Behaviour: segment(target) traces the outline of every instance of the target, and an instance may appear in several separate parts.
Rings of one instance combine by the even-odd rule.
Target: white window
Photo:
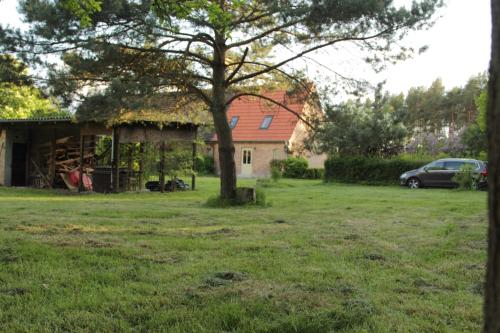
[[[252,153],[250,149],[244,149],[243,152],[243,164],[251,164],[252,162]]]

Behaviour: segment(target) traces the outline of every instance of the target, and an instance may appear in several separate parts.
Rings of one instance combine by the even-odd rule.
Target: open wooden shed
[[[108,124],[104,122],[92,121],[79,121],[70,117],[57,118],[15,119],[0,120],[0,185],[9,186],[24,186],[44,188],[64,187],[64,177],[69,173],[78,171],[79,177],[78,190],[84,190],[84,174],[91,176],[95,169],[96,155],[96,140],[98,136],[108,135],[112,137],[111,154],[112,158],[107,185],[99,187],[104,192],[118,192],[130,189],[131,168],[128,169],[127,187],[120,183],[121,164],[120,148],[122,144],[140,143],[139,147],[146,143],[159,143],[161,147],[173,142],[184,142],[192,144],[194,157],[196,147],[197,125],[193,123],[143,121]],[[136,182],[138,186],[142,186],[141,169],[133,176],[140,177]],[[160,182],[164,176],[160,174]]]

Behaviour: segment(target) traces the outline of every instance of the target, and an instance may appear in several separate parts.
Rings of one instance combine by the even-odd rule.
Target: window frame
[[[272,122],[274,116],[272,115],[265,115],[263,119],[259,128],[259,129],[264,130],[270,129],[269,128]],[[267,126],[263,126],[266,124],[266,120],[267,120],[269,119],[268,123],[267,121]]]
[[[229,125],[230,129],[234,129],[237,125],[239,121],[240,116],[232,116],[230,122],[229,120]],[[232,124],[234,120],[234,125],[232,125]]]

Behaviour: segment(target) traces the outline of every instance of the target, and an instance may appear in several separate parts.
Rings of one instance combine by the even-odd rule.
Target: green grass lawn
[[[218,191],[218,178],[200,178],[196,192],[104,195],[67,195],[48,191],[0,188],[0,331],[12,332],[315,332],[477,332],[481,329],[483,281],[486,245],[486,194],[482,192],[465,192],[453,190],[410,190],[403,188],[323,184],[319,181],[282,180],[275,186],[265,188],[270,207],[242,207],[219,209],[204,206],[205,201]],[[255,184],[248,179],[240,184]]]

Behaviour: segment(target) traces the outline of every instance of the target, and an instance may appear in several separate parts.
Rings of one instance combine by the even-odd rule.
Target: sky
[[[306,61],[311,69],[311,75],[315,75],[313,71],[322,72],[328,77],[327,67],[347,76],[367,79],[374,84],[386,80],[385,89],[393,93],[407,92],[410,87],[419,86],[428,87],[437,78],[441,78],[446,88],[450,89],[456,86],[463,86],[471,76],[487,70],[490,56],[491,34],[490,0],[445,0],[446,6],[440,10],[440,17],[435,25],[429,30],[412,32],[405,40],[405,44],[419,47],[425,45],[429,47],[427,51],[409,60],[393,65],[389,65],[386,70],[379,74],[374,73],[360,62],[355,62],[348,60],[357,56],[345,51],[340,59],[328,55],[327,51],[321,52],[312,56],[316,61]],[[0,23],[21,26],[20,18],[16,10],[16,0],[0,0]],[[401,4],[411,2],[408,0],[395,0]],[[324,66],[318,67],[316,62],[321,62]]]

